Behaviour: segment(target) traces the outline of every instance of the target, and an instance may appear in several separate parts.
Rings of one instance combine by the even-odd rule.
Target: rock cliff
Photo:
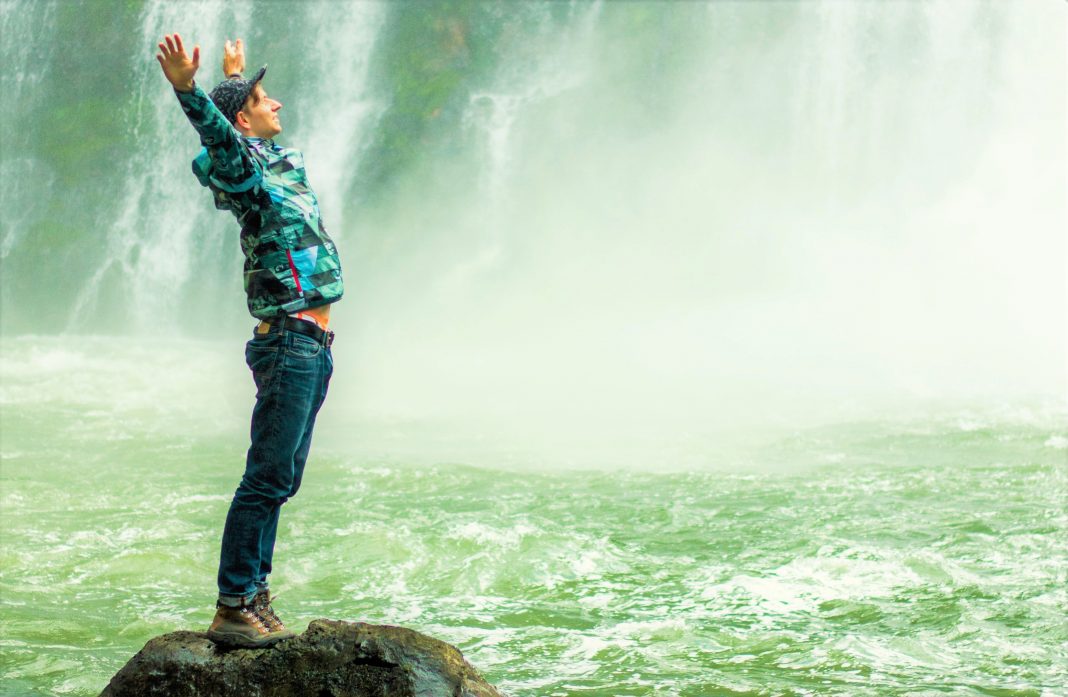
[[[116,674],[99,697],[503,697],[499,692],[484,680],[455,647],[406,628],[320,619],[312,622],[303,634],[265,649],[221,649],[208,639],[203,632],[179,631],[154,638]]]

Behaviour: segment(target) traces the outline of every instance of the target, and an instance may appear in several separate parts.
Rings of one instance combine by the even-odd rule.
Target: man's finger
[[[166,35],[165,39],[168,48],[172,53],[176,51],[174,40],[172,35]]]
[[[176,33],[175,36],[177,48],[179,52],[184,54],[185,52],[184,46],[180,35]]]
[[[160,57],[166,56],[170,53],[169,52],[165,44],[161,42],[158,45],[162,55]]]
[[[192,61],[194,68],[199,68],[200,53],[200,49],[199,45],[195,45],[193,51]]]

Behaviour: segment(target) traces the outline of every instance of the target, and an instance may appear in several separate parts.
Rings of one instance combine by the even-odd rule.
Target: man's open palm
[[[156,57],[159,62],[168,81],[177,89],[181,91],[190,91],[193,87],[193,78],[199,67],[200,58],[199,45],[194,47],[192,59],[186,54],[181,37],[176,33],[164,36],[164,41],[158,44],[160,51]]]
[[[233,43],[227,39],[224,45],[223,66],[223,76],[228,77],[236,75],[241,75],[245,69],[245,54],[243,40],[239,38]]]

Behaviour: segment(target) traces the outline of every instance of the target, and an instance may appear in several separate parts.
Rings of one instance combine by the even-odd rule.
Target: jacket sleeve
[[[201,143],[205,146],[211,161],[211,182],[223,189],[234,193],[246,191],[262,181],[262,172],[260,164],[249,152],[242,138],[198,85],[190,92],[174,91],[185,114],[200,136]]]

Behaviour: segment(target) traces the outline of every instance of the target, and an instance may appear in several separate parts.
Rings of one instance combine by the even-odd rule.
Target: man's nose
[[[276,100],[272,100],[274,104],[273,105],[272,110],[276,112],[280,110],[282,107],[282,103]]]

